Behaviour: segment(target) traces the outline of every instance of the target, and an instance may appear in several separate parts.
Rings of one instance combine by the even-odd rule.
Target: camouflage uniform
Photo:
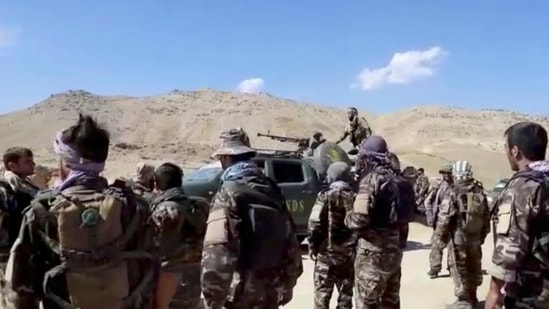
[[[356,108],[350,108],[348,112],[349,116],[350,116],[349,121],[348,127],[338,141],[338,143],[342,141],[347,137],[350,136],[352,145],[356,147],[360,145],[367,138],[372,135],[372,131],[370,126],[367,121],[364,117],[359,117],[358,112]]]
[[[490,230],[490,215],[487,200],[484,191],[472,177],[471,166],[467,161],[456,161],[453,166],[453,175],[456,179],[453,185],[449,187],[442,199],[435,232],[437,239],[448,243],[450,273],[453,279],[455,287],[454,292],[457,298],[457,302],[447,308],[473,308],[477,302],[476,290],[482,282],[482,252],[481,245]],[[470,214],[473,203],[478,206],[478,213]],[[474,228],[467,227],[470,223]]]
[[[350,230],[345,226],[344,221],[346,212],[352,209],[355,194],[347,181],[351,178],[350,168],[345,162],[336,162],[331,164],[327,171],[330,187],[319,192],[309,218],[309,235],[308,242],[310,255],[315,258],[314,279],[315,290],[314,309],[328,309],[335,284],[339,293],[337,309],[343,309],[352,308],[353,287],[354,279],[354,255],[356,248],[356,239]],[[341,176],[329,177],[334,173],[346,174]]]
[[[222,185],[212,200],[202,256],[202,269],[201,282],[206,308],[211,309],[229,308],[248,309],[260,309],[278,308],[291,300],[294,287],[303,270],[300,252],[293,222],[289,213],[285,207],[285,202],[279,187],[262,173],[256,165],[250,162],[238,162],[225,169],[222,178]],[[269,257],[255,258],[255,254],[261,253],[269,249],[264,246],[259,249],[253,249],[249,237],[258,235],[248,229],[252,221],[248,216],[255,215],[249,212],[247,216],[242,213],[243,207],[250,208],[254,205],[272,203],[281,210],[278,219],[268,223],[278,226],[270,231],[273,236],[284,232],[283,249]],[[241,129],[233,129],[222,133],[223,143],[214,156],[231,156],[256,152],[250,147],[248,135]],[[263,246],[263,242],[256,240],[253,244]],[[278,248],[278,243],[268,247]],[[253,192],[247,195],[242,191]]]
[[[428,177],[425,174],[421,173],[417,175],[414,188],[416,197],[416,202],[418,209],[420,209],[424,207],[424,202],[427,196],[429,189],[430,182]]]
[[[200,287],[200,262],[202,250],[202,235],[195,235],[200,232],[189,226],[186,213],[191,212],[189,200],[180,187],[175,187],[162,192],[156,197],[153,203],[151,219],[155,224],[157,228],[157,235],[160,246],[161,264],[163,270],[169,272],[176,274],[177,277],[181,277],[181,281],[184,286],[179,288],[169,308],[199,308],[201,292]],[[206,219],[204,215],[204,223]]]
[[[154,181],[154,173],[155,169],[152,165],[142,162],[137,164],[136,169],[136,176],[133,182],[132,190],[139,196],[143,198],[146,202],[150,203],[154,200],[154,195],[152,185],[147,185]]]
[[[428,225],[433,228],[433,233],[431,239],[431,248],[429,256],[429,262],[430,268],[428,275],[432,278],[436,278],[440,272],[442,268],[443,251],[448,246],[447,239],[441,239],[436,232],[437,220],[442,200],[451,185],[448,181],[443,179],[431,189],[425,201],[426,216]],[[447,263],[449,263],[450,257],[450,252],[448,252],[448,256]],[[449,265],[447,270],[450,270]],[[450,170],[451,172],[451,165]]]
[[[17,240],[12,249],[6,272],[6,282],[2,284],[3,288],[0,292],[0,308],[39,309],[39,301],[44,308],[59,308],[61,302],[68,306],[68,290],[63,282],[58,280],[57,275],[62,275],[66,267],[65,261],[60,264],[59,249],[53,239],[57,233],[57,226],[53,225],[51,219],[53,214],[48,214],[46,209],[55,202],[59,193],[55,191],[50,190],[40,192],[25,211],[21,231]],[[134,254],[145,259],[127,259],[127,265],[129,292],[133,292],[127,303],[134,309],[147,309],[152,307],[153,285],[153,270],[156,263],[151,263],[155,250],[154,243],[152,239],[152,227],[148,224],[149,212],[148,208],[139,207],[135,202],[134,196],[131,191],[125,188],[126,184],[119,187],[107,187],[107,181],[101,177],[84,179],[75,183],[62,191],[65,195],[70,192],[105,192],[118,198],[125,204],[127,213],[124,213],[127,225],[136,226],[135,233],[124,246],[123,251],[144,250]],[[50,282],[49,297],[44,296],[43,286],[46,278]],[[87,254],[76,250],[62,250],[63,254],[70,254],[73,259],[75,255],[73,251],[80,255]],[[139,220],[129,223],[129,215]],[[86,256],[80,260],[94,258]],[[44,226],[52,226],[46,230]],[[56,294],[59,298],[53,298]],[[107,261],[112,258],[106,257]]]
[[[530,164],[527,169],[516,173],[511,179],[496,201],[496,223],[495,232],[497,236],[492,257],[492,264],[488,271],[491,276],[504,282],[506,308],[549,308],[549,289],[546,284],[549,280],[549,266],[547,262],[549,249],[547,245],[547,240],[549,233],[549,192],[548,188],[549,180],[549,161],[538,161]]]
[[[365,141],[361,147],[366,154],[368,170],[365,176],[361,179],[358,192],[352,210],[346,214],[345,224],[358,235],[357,251],[355,262],[355,304],[358,309],[383,308],[391,309],[400,307],[400,289],[402,250],[400,246],[400,227],[395,209],[398,205],[399,193],[397,184],[389,181],[392,172],[387,155],[387,147],[385,142],[381,137],[373,136]]]

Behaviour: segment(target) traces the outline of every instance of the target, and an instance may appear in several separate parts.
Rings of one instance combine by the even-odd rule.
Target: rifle
[[[308,138],[298,138],[281,136],[259,133],[258,131],[257,136],[260,137],[266,137],[285,143],[287,142],[292,143],[297,143],[299,149],[304,149],[308,148],[310,143],[310,139]]]

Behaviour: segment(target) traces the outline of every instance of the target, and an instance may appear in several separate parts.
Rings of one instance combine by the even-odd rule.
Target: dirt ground
[[[402,275],[400,295],[401,295],[401,308],[406,309],[440,309],[455,301],[452,280],[444,269],[440,277],[433,280],[426,275],[428,268],[429,242],[431,234],[431,229],[415,222],[410,225],[409,248],[405,251],[402,266]],[[300,278],[297,286],[294,290],[294,298],[291,303],[284,307],[291,309],[304,309],[313,308],[313,273],[314,263],[304,255],[304,273]],[[488,267],[491,257],[493,245],[492,244],[492,235],[490,234],[486,239],[483,249],[483,270]],[[488,290],[489,276],[484,274],[483,284],[478,290],[478,296],[479,300],[484,300]],[[337,293],[334,293],[332,300],[332,307],[335,308],[336,304]],[[444,252],[444,258],[446,258],[446,249]],[[445,259],[442,264],[445,265],[446,261]]]

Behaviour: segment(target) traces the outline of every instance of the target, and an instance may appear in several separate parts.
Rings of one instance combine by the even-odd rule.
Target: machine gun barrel
[[[283,142],[300,143],[306,140],[309,140],[306,138],[298,138],[281,136],[273,135],[269,134],[257,133],[257,136],[260,137],[267,137],[278,141]]]

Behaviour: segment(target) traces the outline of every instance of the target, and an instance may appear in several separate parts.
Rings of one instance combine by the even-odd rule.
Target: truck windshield
[[[194,171],[189,174],[184,176],[183,181],[196,182],[207,182],[212,180],[216,178],[223,171],[221,167],[207,167],[209,168],[204,168],[198,169]]]

